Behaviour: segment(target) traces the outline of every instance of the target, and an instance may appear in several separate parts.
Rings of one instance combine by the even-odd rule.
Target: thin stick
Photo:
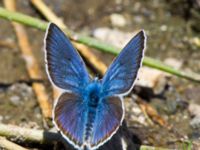
[[[73,42],[74,45],[79,51],[88,61],[91,65],[93,65],[98,72],[102,75],[104,74],[107,69],[107,66],[96,56],[90,51],[88,47],[82,44],[75,42]],[[66,30],[69,31],[68,27],[67,27],[61,19],[57,16],[56,15],[43,1],[44,0],[31,0],[32,4],[40,11],[45,18],[51,22],[52,22],[56,23],[59,27],[64,29],[66,32]]]
[[[95,55],[90,51],[88,47],[82,44],[73,42],[74,45],[83,56],[84,58],[85,56],[86,60],[88,60],[89,63],[94,66],[95,69],[102,75],[106,72],[107,68],[107,66]]]
[[[3,148],[1,149],[10,150],[29,150],[27,149],[12,142],[8,140],[4,137],[0,137],[0,149]]]
[[[67,28],[61,19],[56,16],[51,12],[49,12],[49,16],[48,16],[49,18],[47,19],[52,18],[53,18],[54,21],[55,19],[56,24],[62,28],[67,30]],[[39,9],[43,11],[43,13],[47,13],[46,5],[43,5],[45,4],[41,2],[43,1],[37,0],[31,0],[31,1],[33,5],[37,5],[39,8]],[[60,94],[61,93],[60,90],[55,87],[53,87],[53,95],[54,99],[58,99],[57,98]]]
[[[150,119],[150,118],[155,122],[159,124],[161,126],[165,127],[169,127],[169,126],[165,120],[160,116],[156,110],[156,108],[155,110],[152,106],[145,102],[140,99],[136,101],[137,103],[140,107],[147,119],[151,126],[152,124],[153,126],[153,123]]]
[[[3,40],[1,41],[0,42],[0,47],[7,47],[12,49],[15,48],[15,44],[14,43],[10,41]]]
[[[10,11],[7,10],[1,7],[0,8],[0,17],[8,20],[17,22],[36,28],[40,29],[44,31],[45,31],[48,25],[48,23],[23,14]],[[200,82],[200,75],[192,72],[188,73],[175,69],[172,67],[164,64],[160,61],[153,59],[149,57],[145,57],[143,61],[143,64],[149,67],[158,69],[163,71],[177,76],[183,78],[194,81],[199,82]],[[83,36],[76,33],[73,33],[72,30],[70,34],[70,32],[67,32],[68,36],[72,39],[78,42],[85,44],[89,46],[97,49],[101,51],[106,52],[117,55],[120,51],[120,49],[113,46],[112,45],[101,42],[93,38],[87,36]]]
[[[17,23],[12,22],[14,28],[18,39],[20,49],[23,55],[23,57],[26,63],[26,67],[29,75],[31,79],[41,79],[41,70],[39,69],[39,65],[32,52],[31,46],[29,42],[27,34],[23,26]],[[33,86],[32,84],[35,93],[37,97],[38,102],[42,111],[43,116],[49,118],[51,117],[51,111],[52,111],[50,102],[47,100],[49,99],[44,86],[42,83],[33,83]],[[7,8],[8,9],[14,11],[16,10],[15,5],[15,1],[13,0],[4,0],[4,3]]]
[[[11,138],[16,141],[25,142],[38,143],[42,144],[47,143],[52,143],[54,141],[59,141],[61,139],[60,134],[52,132],[50,132],[42,130],[30,129],[16,126],[12,125],[10,125],[0,124],[0,136],[3,136],[7,138]]]
[[[54,14],[53,11],[50,10],[45,4],[42,0],[31,0],[32,4],[41,11],[42,14],[49,14],[46,16],[49,21],[50,19],[52,23],[53,22],[57,24],[60,28],[65,29],[67,28],[63,21]]]
[[[140,147],[140,150],[171,150],[169,149],[158,147],[156,147],[143,145]],[[173,150],[175,149],[170,149]]]

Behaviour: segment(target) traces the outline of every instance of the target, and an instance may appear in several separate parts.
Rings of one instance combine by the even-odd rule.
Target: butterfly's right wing
[[[46,33],[45,41],[45,49],[47,68],[47,72],[49,76],[49,78],[52,82],[53,84],[62,89],[76,93],[80,93],[82,90],[88,83],[90,79],[88,74],[84,63],[78,53],[72,45],[69,40],[65,35],[55,24],[51,23],[50,23]]]
[[[102,103],[100,104],[99,105],[96,112],[96,116],[94,122],[92,132],[93,130],[93,133],[91,137],[90,146],[91,148],[95,149],[102,145],[110,139],[112,138],[112,137],[116,132],[121,124],[123,120],[124,114],[123,101],[121,101],[119,97],[115,96],[111,96],[113,97],[108,97],[104,99]]]
[[[110,66],[102,80],[102,95],[106,96],[119,95],[123,95],[128,94],[128,93],[133,87],[133,85],[137,77],[138,71],[141,66],[144,53],[145,46],[146,40],[145,32],[142,30],[131,39],[130,41],[123,49],[117,57]]]

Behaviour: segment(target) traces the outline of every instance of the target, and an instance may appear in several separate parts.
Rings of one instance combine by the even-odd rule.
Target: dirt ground
[[[105,27],[111,30],[118,30],[124,34],[133,33],[140,29],[145,29],[148,38],[147,43],[146,55],[171,65],[185,71],[192,71],[200,74],[200,45],[196,41],[200,39],[200,6],[198,0],[176,0],[172,1],[166,0],[161,1],[155,0],[148,1],[146,0],[137,0],[133,1],[129,0],[100,0],[102,1],[87,0],[83,1],[79,0],[67,0],[69,1],[59,0],[55,1],[51,0],[45,0],[45,2],[57,15],[61,17],[69,28],[74,31],[88,35],[93,35],[97,28]],[[200,84],[173,76],[165,75],[155,80],[160,84],[148,87],[139,85],[135,86],[132,92],[125,99],[125,106],[126,112],[125,121],[119,132],[119,136],[122,132],[129,144],[159,146],[164,148],[181,149],[188,148],[191,144],[195,150],[200,144]],[[40,108],[37,102],[35,94],[32,88],[32,84],[37,81],[29,78],[23,57],[19,49],[17,38],[10,22],[0,18],[0,41],[8,42],[10,46],[0,45],[0,122],[3,123],[38,129],[45,129],[54,128],[51,123],[47,127],[43,119]],[[43,44],[44,32],[34,29],[30,27],[26,27],[34,54],[39,62],[42,72],[42,82],[47,89],[51,101],[52,99],[52,90],[45,71],[44,61]],[[167,127],[160,125],[150,117],[146,116],[137,103],[138,100],[142,101],[154,108],[158,113],[167,123]],[[29,1],[17,0],[17,7],[18,11],[45,20],[41,14],[31,5]],[[93,50],[95,55],[108,65],[111,63],[114,56],[110,54],[106,54],[97,50]],[[25,145],[34,149],[63,149],[59,144],[53,144],[53,146],[29,145]],[[116,22],[112,19],[115,14],[124,19],[121,24]],[[99,74],[91,69],[92,74]],[[0,0],[0,6],[4,5]],[[105,149],[110,147],[105,145]],[[132,149],[130,145],[129,149]]]

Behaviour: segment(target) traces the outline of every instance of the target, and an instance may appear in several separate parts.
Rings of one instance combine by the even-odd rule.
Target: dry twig
[[[107,69],[107,66],[98,58],[90,51],[88,47],[82,44],[75,42],[73,42],[74,45],[79,51],[88,61],[91,65],[93,65],[96,70],[102,75],[104,74]],[[33,4],[45,17],[46,18],[51,22],[53,22],[57,24],[60,27],[66,31],[67,30],[68,32],[68,27],[65,25],[63,21],[59,19],[59,18],[42,0],[31,0],[31,1]]]
[[[28,40],[28,37],[26,32],[23,26],[20,24],[13,22],[12,23],[14,28],[18,39],[20,49],[24,57],[23,57],[26,63],[26,67],[29,75],[31,79],[41,79],[41,71],[37,62],[32,52],[31,46]],[[41,109],[44,116],[45,117],[50,118],[52,109],[51,110],[51,105],[48,99],[50,99],[49,98],[45,90],[45,88],[43,84],[41,83],[33,83],[33,85],[32,85]],[[17,10],[16,9],[15,2],[14,0],[4,0],[5,7],[10,10],[13,11]]]
[[[47,14],[49,15],[45,15],[47,19],[55,23],[61,28],[65,29],[67,28],[63,21],[54,14],[53,11],[50,10],[45,4],[42,0],[31,0],[32,4],[39,10],[40,10],[42,14]]]
[[[98,58],[97,57],[97,56],[92,53],[87,46],[84,45],[76,42],[73,42],[73,43],[78,50],[81,54],[84,58],[85,57],[88,62],[102,75],[106,72],[107,68],[107,67],[104,62],[103,62]]]
[[[11,49],[15,48],[15,46],[13,42],[5,40],[1,40],[0,42],[0,46],[3,47],[4,47],[13,48]]]
[[[155,122],[159,124],[161,126],[165,127],[169,127],[167,123],[158,113],[152,106],[145,102],[141,100],[137,100],[139,101],[136,101],[147,118],[150,124],[152,125],[152,120],[151,122],[150,118]]]
[[[0,137],[0,149],[3,148],[1,149],[10,150],[29,150],[27,149],[12,142],[8,140],[4,137]]]
[[[41,143],[39,144],[48,143],[52,143],[53,141],[57,141],[61,140],[61,138],[60,134],[52,132],[50,132],[42,130],[30,129],[16,126],[12,125],[10,125],[0,124],[0,136],[3,136],[7,138],[12,138],[13,141],[27,142],[36,143]]]

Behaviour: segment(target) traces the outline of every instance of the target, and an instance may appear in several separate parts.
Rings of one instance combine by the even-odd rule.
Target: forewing
[[[90,143],[92,148],[97,148],[111,138],[117,130],[121,124],[123,119],[124,113],[123,106],[122,102],[119,97],[109,97],[104,100],[102,104],[101,103],[97,109],[95,120],[93,128],[93,132]]]
[[[74,92],[78,92],[82,90],[89,81],[90,80],[85,65],[83,61],[78,53],[72,45],[69,40],[65,35],[55,24],[51,23],[50,23],[48,28],[47,31],[45,39],[45,50],[47,67],[47,71],[50,79],[57,87],[70,91]]]
[[[84,127],[86,120],[86,113],[87,111],[85,106],[81,98],[77,95],[70,93],[63,93],[59,98],[54,108],[54,112],[53,116],[54,122],[56,126],[61,132],[65,139],[66,139],[72,144],[76,147],[79,148],[83,145],[84,141]]]
[[[129,43],[125,46],[118,56],[113,62],[106,73],[102,81],[102,92],[104,96],[107,96],[121,94],[126,94],[133,87],[134,81],[135,81],[137,77],[138,69],[140,68],[144,52],[145,44],[145,35],[144,31],[140,31],[136,36],[131,39]]]

